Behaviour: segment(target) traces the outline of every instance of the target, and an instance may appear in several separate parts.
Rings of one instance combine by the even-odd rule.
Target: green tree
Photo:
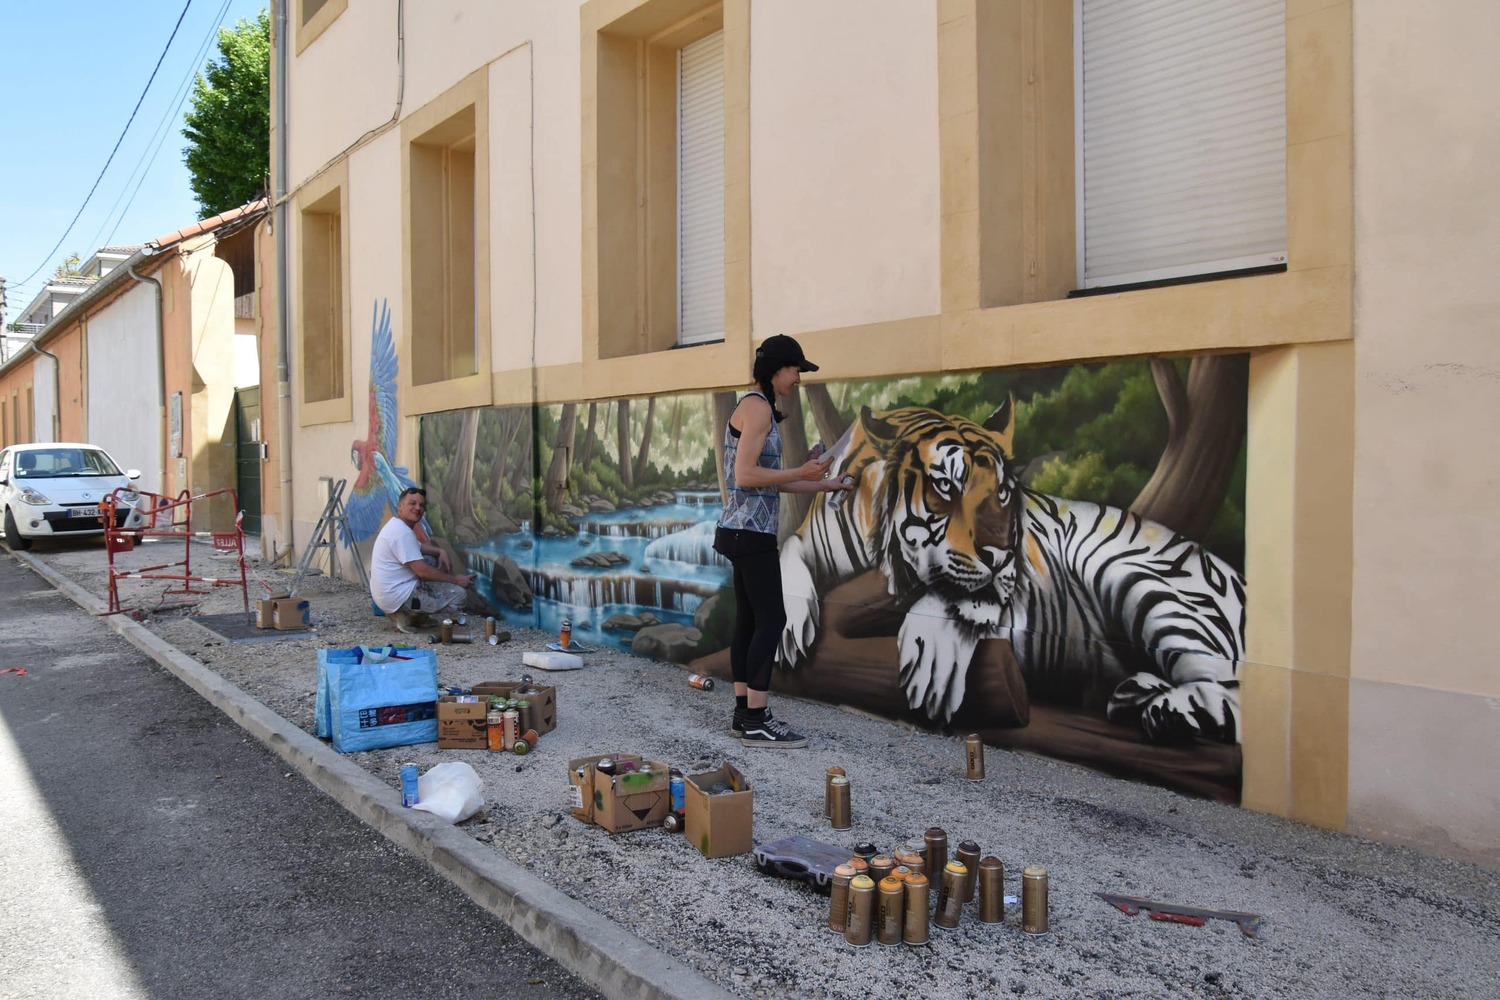
[[[264,192],[269,163],[269,86],[270,18],[265,9],[254,20],[241,19],[233,29],[220,29],[218,41],[219,55],[210,60],[195,80],[183,135],[190,141],[183,158],[191,176],[191,186],[204,219],[252,201]]]

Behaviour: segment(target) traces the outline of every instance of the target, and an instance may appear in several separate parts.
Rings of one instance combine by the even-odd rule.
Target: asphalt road
[[[181,683],[12,559],[0,557],[0,669],[23,667],[27,673],[0,673],[0,998],[306,998],[335,996],[580,998],[600,995],[530,946],[422,864],[363,826]]]

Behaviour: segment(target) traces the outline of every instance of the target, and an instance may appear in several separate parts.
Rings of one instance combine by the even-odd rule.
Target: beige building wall
[[[1500,34],[1500,8],[1486,0],[1462,0],[1434,7],[1393,0],[1363,0],[1356,8],[1354,95],[1356,129],[1356,408],[1358,435],[1355,451],[1353,648],[1350,705],[1350,818],[1354,828],[1383,838],[1500,861],[1500,672],[1493,649],[1493,596],[1500,591],[1500,532],[1495,523],[1500,456],[1490,439],[1500,402],[1500,288],[1494,276],[1500,257],[1500,121],[1494,109],[1500,78],[1492,43]]]
[[[750,86],[752,305],[754,338],[934,315],[940,311],[940,224],[939,201],[937,23],[931,4],[900,0],[825,0],[815,4],[776,2],[752,4]]]

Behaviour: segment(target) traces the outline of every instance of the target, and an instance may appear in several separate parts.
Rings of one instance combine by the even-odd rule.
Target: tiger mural
[[[1244,578],[1225,562],[1171,529],[1120,508],[1053,497],[1022,486],[1012,461],[1013,403],[1008,400],[982,424],[918,406],[862,414],[836,446],[832,476],[855,475],[855,490],[818,499],[796,532],[783,543],[781,561],[788,619],[777,660],[786,667],[800,666],[818,637],[821,593],[873,568],[883,571],[893,597],[910,602],[898,637],[900,680],[910,706],[946,723],[964,700],[966,672],[981,639],[1008,638],[1029,692],[1076,705],[1098,703],[1113,721],[1136,722],[1151,742],[1172,743],[1199,737],[1234,744],[1240,736],[1237,669],[1245,644]]]

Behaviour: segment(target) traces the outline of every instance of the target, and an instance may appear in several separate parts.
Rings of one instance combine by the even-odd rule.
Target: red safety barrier
[[[250,613],[242,526],[243,512],[238,507],[236,490],[226,488],[195,495],[183,491],[174,499],[144,491],[121,488],[106,496],[101,505],[105,511],[105,544],[108,563],[108,614],[122,613],[117,583],[125,579],[177,581],[183,586],[168,589],[162,594],[208,594],[212,589],[195,589],[193,584],[207,584],[211,587],[237,586],[242,590],[245,615]],[[115,554],[133,550],[145,538],[182,539],[184,547],[182,561],[126,570],[116,567]],[[214,551],[235,553],[235,576],[228,578],[197,575],[192,570],[192,542],[193,538],[210,538]],[[196,531],[191,529],[193,504],[226,496],[236,513],[234,530],[230,532]],[[115,516],[118,508],[123,515],[134,509],[145,517],[144,527],[124,527],[126,516]],[[138,498],[133,504],[123,500],[124,493],[134,493]]]

